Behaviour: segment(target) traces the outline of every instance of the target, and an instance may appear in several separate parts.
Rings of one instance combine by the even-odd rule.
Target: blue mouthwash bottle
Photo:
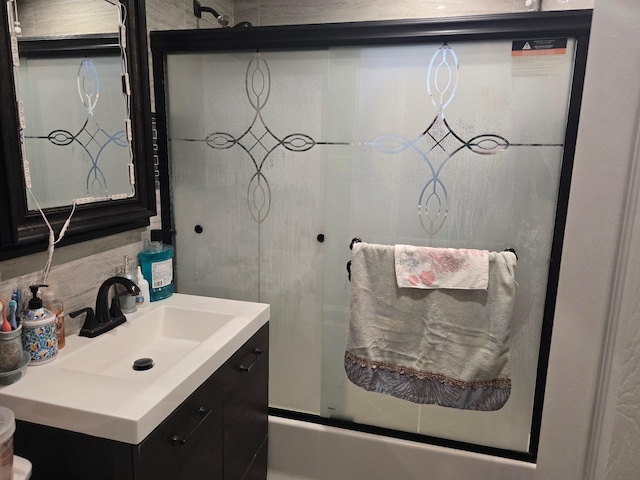
[[[174,250],[172,246],[163,244],[155,241],[145,241],[145,246],[143,251],[139,253],[138,257],[143,276],[149,282],[149,294],[151,302],[161,300],[169,297],[174,293],[173,274],[173,262]]]

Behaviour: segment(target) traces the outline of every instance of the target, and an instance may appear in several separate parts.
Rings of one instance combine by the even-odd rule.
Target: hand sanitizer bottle
[[[139,308],[143,308],[149,306],[150,301],[149,290],[149,283],[144,277],[141,270],[141,266],[137,266],[137,279],[136,283],[140,290],[140,292],[136,298],[136,306]]]

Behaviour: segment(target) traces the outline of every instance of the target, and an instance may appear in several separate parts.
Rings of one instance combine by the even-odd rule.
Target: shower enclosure
[[[151,34],[158,120],[164,240],[176,247],[176,283],[178,292],[271,303],[270,405],[272,413],[400,437],[535,461],[558,271],[590,23],[590,11],[526,15],[504,15],[447,20],[270,27],[238,30],[155,32]],[[348,382],[342,366],[349,319],[348,247],[354,236],[371,243],[500,250],[513,247],[518,254],[516,308],[511,329],[512,394],[506,405],[496,412],[474,412],[412,403],[359,389]]]

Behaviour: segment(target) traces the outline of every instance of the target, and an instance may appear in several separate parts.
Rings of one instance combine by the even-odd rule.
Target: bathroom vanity
[[[93,340],[72,336],[54,363],[28,368],[27,375],[14,385],[0,388],[0,403],[16,412],[15,452],[33,462],[33,478],[148,480],[155,479],[204,479],[249,480],[266,479],[267,443],[269,331],[269,305],[175,294],[169,299],[152,304],[148,311],[128,316],[128,322]],[[154,358],[154,368],[142,371],[134,371],[130,364],[142,356]]]

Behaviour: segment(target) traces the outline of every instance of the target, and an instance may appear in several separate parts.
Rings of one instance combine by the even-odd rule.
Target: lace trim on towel
[[[371,365],[348,352],[345,355],[345,371],[350,381],[365,390],[389,395],[415,403],[424,404],[432,404],[461,409],[480,411],[493,411],[502,408],[510,396],[510,379],[498,379],[502,383],[508,383],[508,385],[491,386],[463,387],[459,384],[469,385],[473,383],[491,383],[489,382],[462,382],[454,380],[448,383],[443,382],[439,378],[448,378],[441,375],[422,374],[423,379],[399,371],[409,372],[413,370],[400,368],[393,370]]]
[[[347,351],[345,354],[345,359],[357,364],[361,367],[369,367],[373,369],[381,369],[390,371],[416,378],[422,380],[427,379],[462,388],[511,387],[511,380],[508,378],[500,378],[484,381],[465,381],[454,379],[444,375],[421,371],[409,368],[381,362],[362,359]]]

